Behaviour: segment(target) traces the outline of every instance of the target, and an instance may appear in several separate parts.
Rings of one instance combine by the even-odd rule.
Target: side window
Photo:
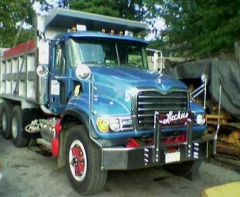
[[[65,55],[64,44],[60,44],[56,46],[55,64],[54,69],[54,70],[61,75],[65,74],[66,72],[66,66]]]
[[[120,61],[121,64],[127,66],[140,67],[140,68],[144,67],[143,61],[143,57],[141,49],[141,47],[136,45],[132,45],[120,43],[118,45],[118,49]]]

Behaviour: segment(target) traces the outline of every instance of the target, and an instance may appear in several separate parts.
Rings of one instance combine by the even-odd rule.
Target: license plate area
[[[175,151],[177,152],[165,153],[165,163],[169,163],[176,162],[180,161],[180,155],[181,157],[180,151]]]

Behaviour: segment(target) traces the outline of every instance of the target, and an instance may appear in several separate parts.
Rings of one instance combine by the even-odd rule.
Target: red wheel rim
[[[69,163],[71,172],[73,176],[77,181],[81,181],[85,178],[86,174],[87,166],[87,160],[86,153],[85,149],[83,145],[79,140],[74,140],[70,147],[69,154]]]

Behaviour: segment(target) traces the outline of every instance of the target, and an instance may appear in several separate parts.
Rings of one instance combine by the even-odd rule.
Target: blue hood
[[[110,96],[116,96],[116,94],[124,90],[127,90],[131,88],[141,88],[146,87],[153,88],[157,88],[164,92],[166,92],[172,88],[187,89],[186,85],[180,81],[169,77],[170,76],[164,75],[160,77],[159,73],[143,69],[127,67],[114,68],[110,67],[91,67],[92,72],[95,79],[96,85],[99,88]]]

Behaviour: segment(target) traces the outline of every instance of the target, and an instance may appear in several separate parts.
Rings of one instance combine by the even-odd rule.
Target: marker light
[[[133,36],[133,32],[129,31],[126,30],[125,32],[125,36]]]
[[[77,30],[77,28],[76,27],[72,27],[72,32],[76,32]]]
[[[86,31],[87,29],[86,25],[84,25],[78,24],[77,26],[76,24],[77,31]]]

